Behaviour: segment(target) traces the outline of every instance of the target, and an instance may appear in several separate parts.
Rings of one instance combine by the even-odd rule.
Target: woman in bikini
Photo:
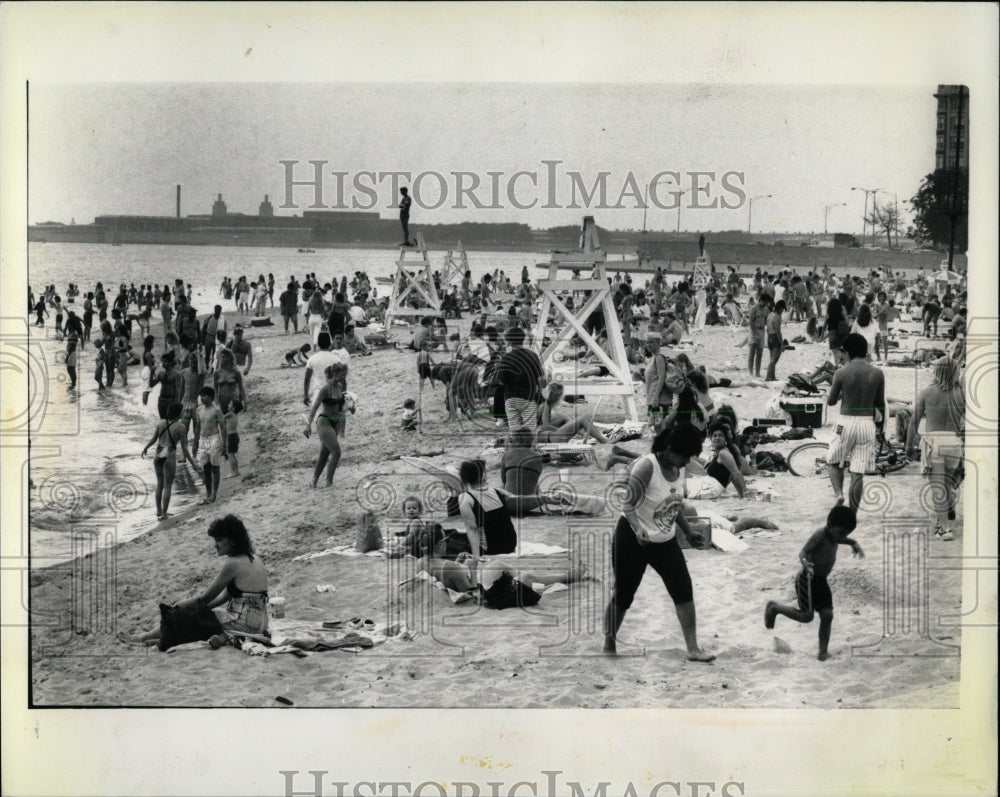
[[[607,439],[589,420],[582,418],[572,419],[552,412],[563,398],[564,390],[562,383],[554,382],[548,386],[546,399],[539,412],[539,423],[537,431],[537,442],[542,443],[561,443],[566,442],[573,438],[579,431],[584,430],[600,443],[608,443]]]
[[[312,406],[304,433],[307,438],[310,436],[314,417],[321,446],[313,474],[312,487],[316,487],[320,476],[326,468],[326,486],[330,486],[341,457],[341,449],[338,430],[342,429],[348,411],[355,413],[354,399],[345,391],[347,367],[341,363],[329,365],[325,370],[327,382],[318,392]]]
[[[245,526],[239,518],[232,514],[212,521],[207,534],[214,539],[216,552],[224,561],[215,577],[208,587],[197,596],[177,603],[177,608],[200,603],[214,610],[227,634],[245,634],[268,635],[268,573],[261,560],[257,557]],[[133,636],[122,632],[117,636],[122,642],[153,645],[160,639],[160,628]],[[215,636],[209,642],[214,646],[225,644],[226,640]]]
[[[732,451],[733,442],[730,436],[730,425],[726,420],[720,419],[713,422],[709,429],[709,438],[713,451],[713,456],[705,466],[705,476],[689,478],[687,484],[687,497],[694,499],[709,499],[721,497],[725,494],[730,483],[732,483],[740,497],[744,497],[747,486]]]
[[[235,356],[229,348],[220,348],[218,352],[218,365],[213,376],[217,402],[223,413],[227,412],[232,402],[237,399],[245,409],[247,405],[242,375],[235,363]]]
[[[153,463],[157,481],[155,496],[157,520],[162,520],[168,517],[168,511],[176,468],[176,452],[179,444],[185,459],[197,470],[196,464],[188,449],[186,440],[187,432],[186,427],[180,422],[183,409],[181,402],[173,401],[166,408],[165,419],[159,421],[151,438],[141,452],[143,458],[151,446],[156,445]]]

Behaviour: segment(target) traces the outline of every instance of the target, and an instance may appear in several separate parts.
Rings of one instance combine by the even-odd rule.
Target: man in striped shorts
[[[857,513],[863,490],[863,477],[865,473],[874,470],[876,445],[884,440],[883,430],[886,414],[884,372],[867,362],[867,341],[859,334],[853,333],[845,336],[841,347],[850,360],[834,374],[827,400],[830,407],[840,402],[840,417],[835,428],[835,436],[829,447],[827,458],[831,483],[839,505],[844,502],[844,474],[848,464],[851,474],[849,493],[849,506]]]
[[[504,392],[506,413],[508,428],[508,438],[513,430],[524,427],[531,430],[533,436],[537,427],[538,404],[545,381],[543,370],[539,357],[533,350],[524,347],[526,332],[517,326],[506,331],[505,338],[511,349],[501,357],[498,367],[498,378]]]

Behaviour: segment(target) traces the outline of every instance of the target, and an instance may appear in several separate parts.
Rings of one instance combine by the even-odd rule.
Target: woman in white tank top
[[[635,461],[629,472],[628,494],[614,533],[612,546],[613,592],[605,612],[605,654],[615,654],[618,631],[648,566],[652,566],[661,577],[674,603],[684,636],[688,660],[710,662],[715,656],[702,651],[697,642],[695,609],[691,582],[682,551],[676,538],[676,525],[687,535],[693,533],[682,511],[685,491],[684,468],[690,458],[701,452],[702,440],[697,430],[687,424],[679,424],[658,434],[652,444],[651,453]]]

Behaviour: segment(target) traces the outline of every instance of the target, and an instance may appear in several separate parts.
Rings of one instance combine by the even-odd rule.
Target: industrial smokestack
[[[181,217],[181,185],[176,185],[176,216],[179,220]]]

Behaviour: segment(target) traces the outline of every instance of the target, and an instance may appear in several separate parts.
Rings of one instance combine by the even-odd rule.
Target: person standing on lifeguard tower
[[[404,241],[399,245],[408,247],[416,245],[411,240],[409,234],[409,216],[412,200],[408,193],[406,186],[399,189],[402,196],[399,204],[400,210],[400,220],[404,235]]]

